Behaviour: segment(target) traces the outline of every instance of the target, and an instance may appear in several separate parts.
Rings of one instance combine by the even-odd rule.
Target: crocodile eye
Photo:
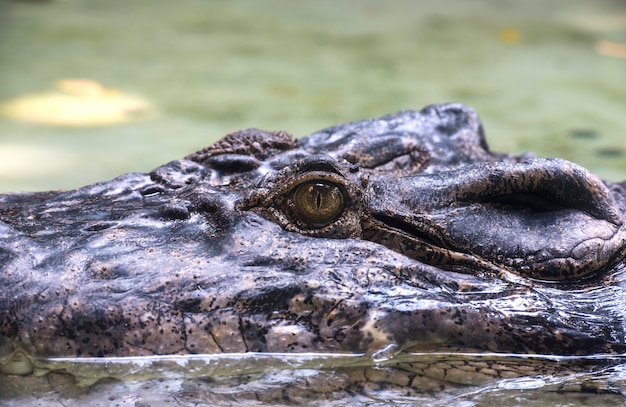
[[[303,223],[312,228],[321,228],[333,222],[340,214],[344,207],[344,198],[342,190],[336,184],[317,181],[312,181],[301,184],[293,191],[292,200],[294,206],[293,208],[296,215]]]

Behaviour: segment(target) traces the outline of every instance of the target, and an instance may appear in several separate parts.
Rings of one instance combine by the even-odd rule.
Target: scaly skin
[[[284,132],[269,133],[253,129],[230,134],[214,145],[145,174],[134,173],[72,191],[0,195],[0,354],[5,372],[12,373],[10,357],[16,349],[34,363],[50,357],[98,357],[253,352],[390,354],[421,352],[568,355],[622,354],[626,351],[624,321],[625,184],[603,183],[579,166],[565,161],[511,156],[489,152],[477,114],[462,105],[435,106],[330,128],[296,141]],[[400,362],[397,367],[412,374],[468,382],[467,375],[451,361],[426,363]],[[317,212],[337,202],[339,210],[326,220],[310,222],[294,198],[299,185]],[[486,377],[529,374],[521,362],[499,370],[477,360],[471,375]],[[17,373],[30,374],[29,366]]]

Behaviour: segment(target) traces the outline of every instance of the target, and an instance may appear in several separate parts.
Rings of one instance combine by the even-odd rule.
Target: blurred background
[[[626,1],[622,0],[447,0],[335,1],[296,2],[287,0],[178,0],[78,0],[36,1],[0,0],[0,192],[74,188],[131,171],[144,172],[206,146],[230,131],[250,127],[288,131],[299,137],[332,125],[453,100],[473,106],[482,118],[492,150],[514,153],[530,151],[545,157],[559,156],[574,161],[611,180],[626,180]]]

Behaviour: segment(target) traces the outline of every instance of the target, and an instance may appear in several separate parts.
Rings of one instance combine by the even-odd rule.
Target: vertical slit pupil
[[[333,183],[327,182],[314,181],[301,184],[292,192],[291,198],[293,205],[293,211],[297,218],[305,224],[307,228],[318,228],[326,226],[337,218],[341,213],[344,207],[344,197],[340,188]]]

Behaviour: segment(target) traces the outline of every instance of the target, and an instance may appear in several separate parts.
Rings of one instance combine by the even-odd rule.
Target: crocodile
[[[529,375],[548,367],[531,362],[491,363],[461,359],[455,364],[454,355],[516,355],[571,358],[592,357],[583,364],[587,370],[597,356],[620,358],[626,351],[625,323],[626,183],[603,182],[582,167],[561,159],[547,159],[528,154],[517,156],[490,151],[479,116],[470,108],[453,102],[335,126],[298,139],[285,132],[250,129],[231,133],[212,145],[147,173],[132,173],[74,190],[0,194],[0,369],[5,377],[38,373],[44,360],[63,358],[147,357],[168,355],[297,354],[360,355],[387,373],[377,378],[420,389],[426,379],[465,384],[498,378]],[[553,363],[550,372],[567,368],[561,363]]]

